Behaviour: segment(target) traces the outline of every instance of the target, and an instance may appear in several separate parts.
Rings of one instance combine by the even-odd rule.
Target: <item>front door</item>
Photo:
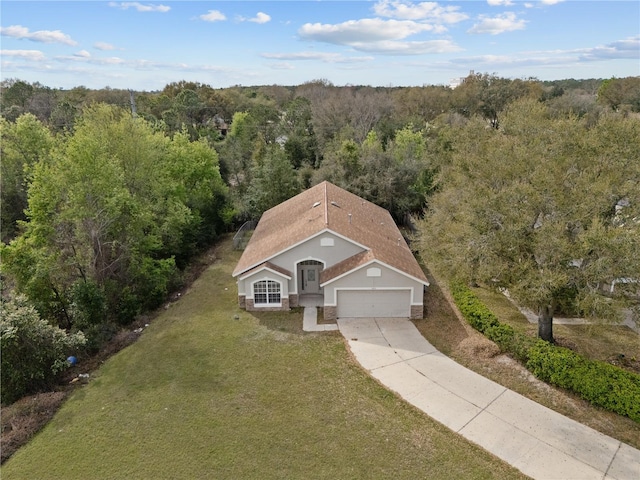
[[[305,266],[304,270],[303,289],[305,293],[310,294],[315,294],[320,293],[319,282],[319,268],[316,266]]]
[[[322,289],[320,286],[320,274],[324,266],[322,263],[316,260],[306,260],[299,263],[297,267],[299,286],[299,291],[301,295],[315,295],[322,294]]]

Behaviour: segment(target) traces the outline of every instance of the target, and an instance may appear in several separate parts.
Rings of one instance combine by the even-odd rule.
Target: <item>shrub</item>
[[[85,338],[82,333],[68,334],[57,326],[52,326],[40,317],[35,308],[27,303],[25,297],[20,296],[14,299],[0,301],[0,346],[2,351],[1,360],[1,379],[2,383],[1,398],[2,403],[10,403],[27,394],[49,386],[54,382],[58,374],[67,367],[66,357],[85,344]]]
[[[640,423],[640,376],[604,362],[592,361],[569,349],[555,346],[542,340],[538,340],[516,331],[509,325],[501,324],[497,318],[475,295],[468,287],[459,283],[455,283],[450,286],[453,297],[464,318],[474,327],[499,346],[502,351],[507,352],[523,363],[537,377],[546,382],[574,392],[593,405],[627,416]]]
[[[526,366],[537,377],[551,384],[573,391],[592,404],[628,417],[640,423],[640,375],[635,374],[604,362],[590,360],[581,355],[566,348],[554,346],[539,339],[529,351],[529,359]]]
[[[470,324],[473,327],[482,333],[484,333],[492,327],[499,327],[500,323],[496,316],[482,303],[468,287],[460,283],[454,283],[451,287],[451,291],[456,304],[465,318]]]

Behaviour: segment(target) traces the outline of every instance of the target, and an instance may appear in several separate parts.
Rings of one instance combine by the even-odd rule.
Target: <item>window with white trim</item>
[[[253,284],[254,301],[254,305],[281,304],[281,284],[272,280],[262,280]]]

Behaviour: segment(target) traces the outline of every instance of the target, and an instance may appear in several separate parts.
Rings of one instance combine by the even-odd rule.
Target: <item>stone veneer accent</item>
[[[289,297],[289,305],[291,308],[298,307],[299,305],[298,300],[299,302],[299,298],[297,294],[290,294]]]
[[[289,298],[282,298],[282,302],[281,306],[277,307],[255,307],[253,299],[246,299],[245,302],[247,311],[286,311],[290,310],[289,303]]]
[[[422,319],[423,317],[424,308],[423,305],[412,305],[411,308],[411,319]]]
[[[324,319],[327,320],[336,320],[337,316],[337,306],[324,306]]]
[[[246,299],[245,295],[239,295],[238,297],[238,301],[239,307],[245,309],[246,307]]]

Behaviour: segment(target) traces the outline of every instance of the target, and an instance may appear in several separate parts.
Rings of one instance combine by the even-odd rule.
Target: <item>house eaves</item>
[[[285,269],[271,263],[267,261],[248,270],[243,273],[239,280],[243,280],[248,277],[262,271],[266,270],[290,280],[292,279],[292,273]]]
[[[262,259],[253,265],[247,267],[241,271],[237,271],[237,267],[232,276],[235,277],[243,274],[266,262],[270,263],[271,260],[307,242],[325,234],[331,234],[357,246],[358,247],[364,250],[369,250],[366,246],[362,245],[347,237],[331,230],[331,229],[326,228],[318,232],[287,247],[272,254],[267,258]]]
[[[324,287],[340,279],[350,275],[362,269],[375,264],[385,267],[397,273],[413,280],[426,286],[430,285],[427,279],[417,278],[400,269],[385,263],[376,258],[370,250],[356,255],[337,264],[321,273],[321,282],[320,287]]]

